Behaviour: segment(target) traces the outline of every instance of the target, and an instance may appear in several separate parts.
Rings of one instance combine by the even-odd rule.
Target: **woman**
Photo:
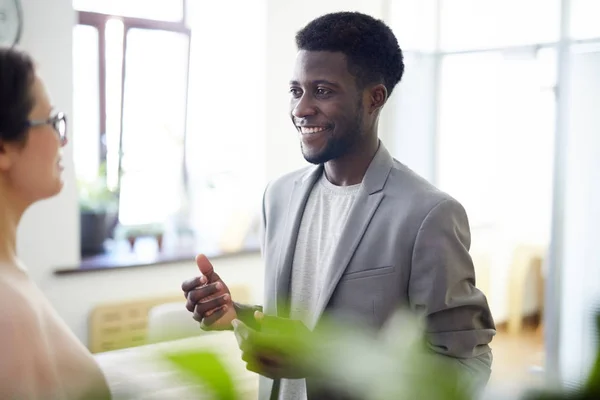
[[[53,110],[43,83],[36,73],[33,62],[28,55],[13,49],[0,48],[0,399],[104,399],[110,397],[104,377],[90,353],[69,329],[28,275],[16,254],[16,232],[21,217],[28,207],[38,201],[58,194],[62,188],[61,148],[67,144],[65,116]]]

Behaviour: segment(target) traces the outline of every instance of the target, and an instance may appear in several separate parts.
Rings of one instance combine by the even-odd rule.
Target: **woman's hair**
[[[29,55],[21,51],[11,48],[0,47],[0,140],[12,142],[25,142],[27,135],[27,123],[28,117],[34,105],[34,101],[31,90],[35,79],[35,70],[34,63]]]

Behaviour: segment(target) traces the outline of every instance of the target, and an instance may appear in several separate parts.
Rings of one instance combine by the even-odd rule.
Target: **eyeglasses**
[[[31,120],[27,121],[27,127],[33,127],[45,125],[51,125],[58,135],[61,145],[65,144],[67,140],[67,123],[66,114],[60,112],[55,115],[51,117],[46,120]]]

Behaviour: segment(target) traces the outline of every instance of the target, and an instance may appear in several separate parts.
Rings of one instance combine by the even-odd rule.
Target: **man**
[[[265,277],[264,315],[301,321],[307,334],[317,328],[323,314],[354,316],[379,329],[399,306],[409,307],[426,319],[428,346],[436,353],[456,359],[458,365],[489,377],[492,355],[488,345],[495,333],[494,323],[485,297],[475,286],[474,268],[469,254],[470,232],[466,213],[459,203],[392,158],[378,138],[378,120],[383,107],[402,76],[404,67],[402,53],[392,32],[383,22],[361,13],[340,12],[325,15],[311,22],[295,36],[298,52],[290,88],[292,121],[297,128],[303,155],[313,166],[291,173],[271,183],[265,191],[263,202]],[[253,313],[262,308],[235,304],[226,287],[205,257],[199,256],[196,262],[204,275],[184,282],[182,288],[188,300],[187,307],[204,329],[232,329],[232,322],[257,328]],[[251,369],[271,379],[261,378],[261,398],[304,399],[327,398],[323,393],[313,391],[311,381],[284,360],[267,360],[247,354],[243,355]]]

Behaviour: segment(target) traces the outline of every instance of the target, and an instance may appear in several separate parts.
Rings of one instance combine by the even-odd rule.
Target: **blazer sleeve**
[[[496,332],[494,322],[485,295],[475,287],[475,275],[473,263],[469,253],[470,243],[470,229],[466,213],[462,205],[452,198],[446,198],[432,208],[424,219],[417,234],[413,250],[411,273],[409,283],[409,300],[411,308],[425,317],[428,347],[436,353],[445,356],[469,372],[483,377],[486,381],[491,371],[492,356],[489,344]]]

